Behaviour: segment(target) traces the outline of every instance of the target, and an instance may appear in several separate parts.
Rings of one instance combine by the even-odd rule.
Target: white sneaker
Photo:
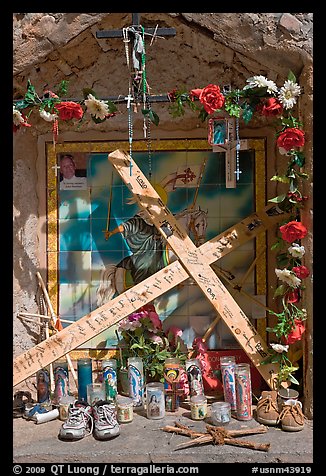
[[[61,427],[58,435],[60,439],[69,440],[78,440],[83,438],[88,435],[92,434],[93,428],[93,424],[92,407],[87,403],[83,401],[76,401],[68,406],[68,416],[67,420],[63,423]]]
[[[112,438],[120,434],[120,428],[117,419],[117,415],[116,408],[115,404],[110,403],[102,400],[97,402],[93,405],[94,427],[94,437],[101,440],[104,440]]]

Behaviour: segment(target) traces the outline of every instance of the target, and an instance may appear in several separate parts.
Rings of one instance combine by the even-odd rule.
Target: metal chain
[[[239,181],[239,176],[242,172],[240,169],[240,148],[241,148],[239,132],[239,119],[240,118],[236,117],[236,169],[234,173],[236,174],[237,181]],[[238,105],[239,102],[239,91],[237,89],[236,101]]]

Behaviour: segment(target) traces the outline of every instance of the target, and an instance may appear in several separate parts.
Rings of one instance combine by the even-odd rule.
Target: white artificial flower
[[[48,112],[44,109],[39,112],[41,118],[48,122],[51,122],[57,119],[58,117],[58,115],[56,114],[52,114]]]
[[[283,155],[287,155],[289,151],[288,151],[285,149],[281,147],[278,148],[280,154]]]
[[[104,101],[96,99],[92,94],[89,94],[87,100],[85,100],[85,104],[90,114],[102,120],[109,114],[109,111],[108,106]]]
[[[272,343],[270,344],[273,350],[278,353],[287,352],[288,352],[289,345],[273,344]]]
[[[296,98],[300,95],[301,91],[301,89],[299,85],[288,79],[280,89],[280,91],[278,95],[278,98],[285,109],[289,109],[293,107],[296,102]]]
[[[302,258],[305,253],[305,249],[304,246],[300,246],[299,244],[293,243],[288,249],[289,252],[292,257],[297,258]]]
[[[282,269],[284,270],[279,269],[275,269],[275,272],[278,278],[291,286],[291,287],[296,288],[301,285],[301,280],[291,271],[287,269]]]
[[[268,79],[261,75],[257,75],[259,76],[254,76],[246,80],[249,84],[242,89],[246,89],[258,87],[264,88],[262,87],[267,87],[267,91],[269,94],[278,92],[278,89],[276,85],[272,80],[268,80]]]
[[[19,126],[20,124],[25,122],[25,121],[22,115],[19,110],[16,109],[14,105],[13,108],[13,123],[15,126]]]

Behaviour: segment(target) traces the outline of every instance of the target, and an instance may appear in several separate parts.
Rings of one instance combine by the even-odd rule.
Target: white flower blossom
[[[278,353],[287,352],[288,352],[289,345],[274,344],[272,343],[270,344],[273,350]]]
[[[301,89],[299,85],[288,79],[280,89],[280,91],[278,95],[278,98],[285,109],[290,109],[296,104],[296,100],[297,96],[299,96],[301,92]]]
[[[304,246],[300,246],[299,244],[295,243],[293,243],[288,249],[289,252],[292,257],[297,258],[302,258],[305,253],[305,249]]]
[[[102,120],[109,114],[109,110],[108,105],[104,101],[96,99],[92,94],[89,94],[85,103],[87,109],[91,115]]]
[[[52,114],[48,112],[44,109],[39,112],[41,118],[48,122],[51,122],[57,119],[58,117],[58,115],[56,114]]]
[[[284,282],[290,285],[291,287],[296,288],[300,286],[301,282],[301,280],[291,271],[287,269],[282,269],[284,270],[279,269],[275,269],[275,272],[278,278],[279,279]]]
[[[269,94],[276,93],[277,93],[278,89],[276,85],[272,80],[268,80],[268,79],[261,75],[257,75],[259,76],[254,76],[245,80],[249,83],[242,89],[248,89],[258,87],[264,88],[262,87],[267,87],[267,91]]]
[[[137,328],[142,326],[141,322],[138,321],[140,320],[129,321],[129,319],[125,319],[121,321],[119,325],[119,330],[126,330],[124,331],[130,330],[132,331]]]
[[[13,123],[15,126],[19,126],[20,124],[25,122],[24,118],[19,110],[16,109],[14,105],[13,107]]]

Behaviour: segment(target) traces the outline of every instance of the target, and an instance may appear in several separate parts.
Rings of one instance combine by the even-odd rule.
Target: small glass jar
[[[69,405],[74,403],[75,399],[75,397],[73,396],[67,395],[69,396],[62,397],[60,401],[59,408],[59,419],[63,421],[66,421],[68,417],[68,411]]]
[[[207,414],[207,398],[203,395],[195,395],[190,398],[191,416],[192,420],[202,420],[206,418]]]
[[[231,406],[229,402],[225,402],[223,401],[221,402],[216,402],[212,403],[211,408],[211,419],[213,423],[213,424],[218,426],[228,424],[231,420]]]
[[[127,397],[123,396],[118,396],[116,400],[117,410],[117,419],[119,423],[128,423],[132,421],[133,419],[133,402],[132,398]]]
[[[92,383],[92,360],[89,358],[82,358],[77,360],[77,364],[78,386],[78,399],[87,402],[87,385]]]
[[[103,383],[92,383],[87,385],[87,402],[91,405],[92,405],[98,401],[105,400],[106,400],[106,393],[105,388]]]
[[[148,419],[162,419],[165,415],[165,402],[164,387],[163,383],[157,382],[151,382],[146,385],[146,410]]]

